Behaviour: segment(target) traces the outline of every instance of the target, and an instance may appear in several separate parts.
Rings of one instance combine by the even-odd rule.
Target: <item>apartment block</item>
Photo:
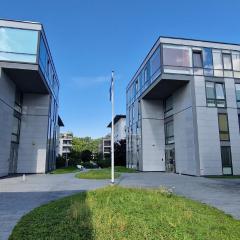
[[[142,171],[162,171],[199,176],[212,175],[240,175],[240,133],[239,129],[240,119],[240,45],[236,44],[208,41],[167,37],[160,37],[154,45],[133,77],[127,87],[126,126],[127,152],[127,166]]]
[[[60,134],[59,143],[59,155],[65,157],[63,158],[67,158],[67,155],[71,152],[72,148],[73,134],[71,133],[62,133]]]
[[[56,149],[58,122],[58,105],[59,81],[43,26],[39,23],[4,20],[0,20],[0,126],[0,176],[17,173],[44,173],[55,168]]]

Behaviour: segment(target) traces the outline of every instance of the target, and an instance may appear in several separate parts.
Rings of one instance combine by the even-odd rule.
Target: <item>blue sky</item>
[[[156,40],[161,35],[240,43],[239,18],[240,2],[236,0],[220,1],[205,1],[183,0],[179,1],[141,0],[70,0],[66,1],[48,0],[35,1],[29,0],[9,0],[1,2],[0,11],[0,18],[36,21],[43,22],[61,84],[60,95],[60,114],[65,124],[63,131],[71,131],[78,136],[84,136],[99,137],[104,135],[109,131],[106,127],[111,117],[111,106],[109,100],[109,86],[111,70],[114,69],[116,73],[116,113],[125,113],[125,87]]]

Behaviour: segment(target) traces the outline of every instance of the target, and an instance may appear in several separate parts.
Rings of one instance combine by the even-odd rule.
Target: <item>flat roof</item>
[[[121,114],[123,115],[121,115],[120,113],[118,116],[117,114],[114,118],[114,126],[120,119],[125,118],[126,118],[126,115]],[[112,128],[111,127],[112,122],[111,122],[107,125],[108,128]]]
[[[137,76],[155,51],[159,46],[162,43],[170,44],[183,45],[195,47],[207,47],[211,48],[229,50],[233,50],[240,51],[240,43],[229,43],[218,41],[206,40],[190,38],[177,37],[169,36],[159,36],[159,37],[153,45],[149,52],[148,52],[146,56],[133,76],[127,85],[127,89],[129,88],[133,81]]]

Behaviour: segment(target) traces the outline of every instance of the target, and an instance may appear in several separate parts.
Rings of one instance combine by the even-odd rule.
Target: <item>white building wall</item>
[[[121,141],[119,140],[126,139],[126,118],[122,118],[118,120],[114,125],[114,142]]]
[[[19,145],[18,160],[17,173],[44,173],[46,168],[47,142],[48,125],[49,103],[50,99],[49,95],[33,94],[24,94],[23,99],[23,111],[21,123],[21,129]]]
[[[228,78],[226,78],[225,81],[226,97],[228,110],[227,108],[228,115],[229,129],[231,146],[232,158],[233,174],[236,175],[240,175],[240,135],[238,118],[238,114],[236,100],[236,95],[235,84],[234,79]]]
[[[140,171],[165,171],[165,147],[164,130],[163,109],[163,105],[161,100],[141,100],[142,120],[142,161],[140,165]]]
[[[11,137],[13,118],[13,110],[15,99],[15,85],[6,75],[2,69],[0,69],[0,127],[0,177],[3,176],[8,175],[9,166],[10,150],[11,141]]]
[[[175,150],[176,172],[184,174],[197,175],[197,160],[195,156],[195,150],[196,148],[194,138],[193,112],[192,107],[192,106],[191,82],[176,91],[173,95],[173,106],[174,130]]]

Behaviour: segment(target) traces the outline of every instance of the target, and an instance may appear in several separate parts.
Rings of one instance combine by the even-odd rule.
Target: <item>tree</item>
[[[92,152],[89,150],[85,150],[81,152],[81,160],[84,162],[90,162],[88,161],[92,160]]]
[[[126,140],[123,139],[116,143],[114,143],[114,155],[115,165],[118,166],[126,166]]]

